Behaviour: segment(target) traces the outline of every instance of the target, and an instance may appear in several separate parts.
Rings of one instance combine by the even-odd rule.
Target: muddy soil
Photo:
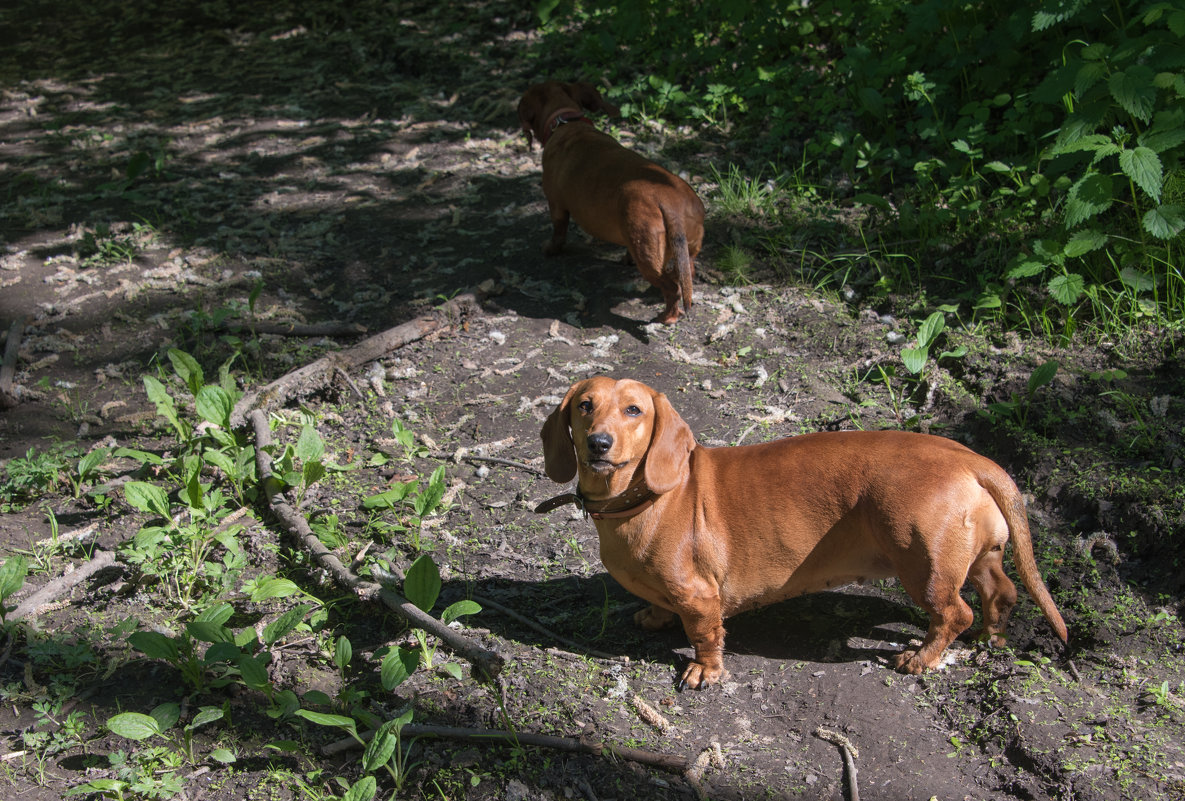
[[[464,316],[277,413],[275,437],[286,444],[311,420],[339,466],[300,497],[302,512],[329,528],[342,560],[380,558],[401,569],[428,552],[445,580],[439,607],[468,596],[486,604],[461,630],[507,658],[500,683],[438,669],[460,661],[445,652],[390,693],[377,677],[383,648],[416,642],[400,617],[336,588],[257,500],[241,516],[247,568],[232,591],[177,601],[124,557],[8,630],[1,663],[0,756],[7,798],[52,799],[86,782],[123,776],[108,755],[137,747],[103,727],[112,715],[184,700],[182,726],[200,705],[224,707],[225,722],[198,730],[192,760],[174,737],[151,741],[172,754],[151,763],[178,786],[145,779],[128,796],[214,799],[327,797],[362,776],[357,752],[322,753],[340,733],[270,711],[268,699],[235,683],[192,695],[174,668],[127,646],[135,627],[174,634],[205,605],[230,600],[236,629],[265,625],[296,600],[250,601],[242,582],[263,574],[290,577],[325,613],[274,651],[268,674],[275,688],[352,699],[384,718],[411,709],[417,723],[581,737],[688,759],[716,752],[697,778],[606,756],[421,738],[399,798],[842,798],[907,799],[1165,799],[1185,797],[1185,658],[1182,653],[1185,391],[1178,338],[1162,330],[1075,338],[1060,346],[948,315],[948,332],[920,377],[905,372],[900,353],[939,298],[876,296],[863,286],[817,289],[758,252],[744,282],[724,281],[723,247],[763,224],[714,212],[710,167],[732,158],[719,136],[620,123],[629,144],[685,174],[710,207],[692,314],[670,328],[650,323],[663,304],[614,247],[574,233],[563,256],[540,255],[549,231],[538,160],[518,132],[513,103],[532,80],[573,70],[534,33],[531,15],[514,4],[486,3],[449,9],[425,2],[296,11],[276,2],[242,16],[214,6],[171,5],[162,31],[137,18],[62,5],[57,15],[22,4],[0,16],[25,37],[2,61],[0,111],[0,323],[19,325],[18,404],[0,414],[0,447],[9,495],[0,499],[0,553],[27,555],[35,569],[10,606],[85,563],[95,547],[120,553],[149,520],[114,489],[105,505],[61,478],[32,498],[15,490],[13,475],[33,453],[61,453],[69,464],[96,446],[173,453],[175,436],[144,393],[143,374],[171,379],[170,347],[192,353],[211,378],[228,359],[240,389],[257,387],[360,337],[404,322],[462,292],[477,298]],[[642,604],[604,572],[593,525],[571,506],[540,516],[534,505],[565,490],[541,475],[540,425],[573,381],[596,373],[639,379],[666,393],[704,445],[736,445],[820,430],[907,428],[953,437],[1003,464],[1026,494],[1039,566],[1071,630],[1063,647],[1023,590],[1004,649],[958,640],[941,670],[913,678],[890,670],[892,655],[925,632],[925,617],[893,580],[842,588],[743,614],[728,622],[727,682],[700,693],[676,688],[691,650],[682,632],[643,633],[631,620]],[[422,481],[443,464],[447,507],[417,526],[363,507],[363,499],[400,481]],[[344,675],[332,663],[332,638],[346,635],[356,656]],[[335,325],[329,333],[262,333],[242,325]],[[135,465],[112,459],[82,489],[113,480]],[[1052,382],[1029,393],[1029,376],[1051,360],[1059,364]],[[81,712],[78,738],[56,737],[71,711]],[[235,752],[231,764],[209,757],[219,746]],[[63,536],[87,530],[78,548]]]

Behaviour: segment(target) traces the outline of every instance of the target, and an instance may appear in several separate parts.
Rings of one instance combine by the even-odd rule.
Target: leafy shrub
[[[793,5],[766,0],[647,0],[591,5],[543,0],[539,12],[577,23],[580,55],[620,85],[624,111],[703,121],[727,129],[753,159],[809,163],[835,186],[840,172],[853,183],[853,192],[887,196],[898,235],[928,243],[959,241],[973,248],[987,235],[1002,239],[1015,257],[984,274],[972,265],[962,273],[963,295],[982,309],[1003,308],[1014,284],[1038,284],[1068,315],[1091,316],[1116,312],[1185,319],[1185,285],[1181,234],[1185,227],[1185,10],[1169,2],[1100,4],[1077,0],[983,2],[822,0]],[[551,25],[556,36],[569,29]]]

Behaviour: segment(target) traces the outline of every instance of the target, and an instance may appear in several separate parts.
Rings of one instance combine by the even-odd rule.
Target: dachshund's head
[[[581,109],[618,116],[620,109],[605,101],[596,88],[588,82],[575,82],[569,83],[551,80],[531,85],[518,103],[518,116],[529,147],[533,145],[534,138],[545,144],[550,132],[546,128],[558,114],[565,112],[580,113]]]
[[[690,454],[696,444],[690,428],[674,410],[665,395],[638,381],[597,376],[573,384],[562,401],[546,420],[541,432],[544,448],[546,473],[554,482],[563,483],[578,475],[581,493],[593,500],[615,496],[624,491],[641,471],[650,490],[659,494],[673,490],[687,478]]]

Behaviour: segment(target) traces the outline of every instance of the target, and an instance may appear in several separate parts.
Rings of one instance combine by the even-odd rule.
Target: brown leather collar
[[[535,509],[535,513],[545,513],[570,503],[574,504],[582,510],[586,518],[600,519],[629,517],[640,513],[651,507],[658,497],[645,484],[641,483],[612,498],[594,501],[585,498],[578,489],[574,492],[564,493],[541,503]]]
[[[548,123],[545,125],[540,133],[540,142],[541,146],[545,146],[550,137],[560,125],[572,122],[583,122],[590,125],[594,124],[577,109],[562,109],[549,118]]]

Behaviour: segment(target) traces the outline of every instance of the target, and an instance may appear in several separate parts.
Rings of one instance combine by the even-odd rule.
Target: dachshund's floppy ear
[[[691,429],[674,409],[664,394],[656,393],[654,397],[655,422],[644,467],[644,473],[647,486],[654,492],[660,494],[674,489],[686,478],[689,468],[689,456],[696,443]]]
[[[575,449],[570,430],[570,402],[579,384],[574,384],[569,389],[564,399],[548,417],[544,423],[541,432],[545,461],[545,471],[548,477],[557,483],[566,483],[575,476],[577,467]]]
[[[537,93],[529,90],[519,102],[517,111],[521,126],[527,141],[529,151],[533,148],[534,141],[533,130],[540,105]]]
[[[615,106],[605,101],[599,92],[592,84],[585,82],[576,82],[568,85],[568,91],[571,97],[587,110],[601,112],[615,117],[620,115],[620,110]]]

